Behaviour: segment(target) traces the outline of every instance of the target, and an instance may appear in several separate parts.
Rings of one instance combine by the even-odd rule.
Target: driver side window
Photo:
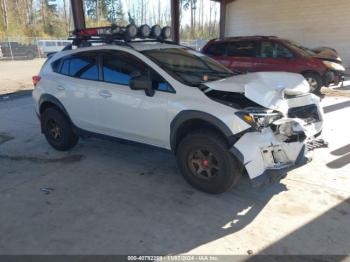
[[[272,42],[268,41],[263,41],[261,44],[260,53],[260,57],[265,58],[293,58],[294,55],[293,54],[290,50],[283,46],[277,43]]]
[[[119,51],[117,52],[108,52],[103,55],[102,64],[102,71],[103,81],[105,82],[128,86],[132,77],[138,75],[143,75],[148,77],[152,81],[153,89],[155,90],[169,92],[174,92],[173,88],[161,76],[138,58],[128,53]]]

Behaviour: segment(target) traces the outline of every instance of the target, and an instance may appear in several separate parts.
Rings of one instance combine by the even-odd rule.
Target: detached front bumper
[[[306,147],[304,146],[300,152],[298,157],[294,163],[283,165],[281,165],[275,168],[268,168],[260,175],[251,180],[251,185],[254,187],[258,187],[266,184],[270,184],[271,182],[275,182],[280,180],[286,176],[288,172],[292,170],[302,166],[311,161],[312,159],[311,157],[307,157],[305,153]]]
[[[250,132],[246,133],[232,146],[230,150],[243,165],[245,168],[251,181],[252,186],[259,186],[269,182],[279,180],[285,176],[287,172],[292,170],[305,164],[311,160],[307,153],[305,144],[305,140],[290,142],[281,142],[269,127],[259,132]]]

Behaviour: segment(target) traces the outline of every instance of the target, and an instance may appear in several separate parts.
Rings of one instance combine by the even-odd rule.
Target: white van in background
[[[37,42],[38,48],[39,46],[40,51],[46,55],[52,53],[58,52],[60,51],[66,46],[72,43],[72,41],[68,40],[38,40]]]

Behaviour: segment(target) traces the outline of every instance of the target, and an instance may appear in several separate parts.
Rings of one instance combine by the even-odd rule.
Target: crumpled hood
[[[287,106],[284,100],[285,95],[300,95],[308,93],[310,89],[309,85],[302,75],[294,73],[280,72],[258,72],[256,73],[251,73],[239,75],[216,81],[205,83],[210,89],[221,91],[243,93],[250,100],[267,108],[285,111]]]
[[[336,50],[332,49],[333,48],[323,47],[320,47],[312,49],[316,54],[314,57],[318,58],[322,60],[331,61],[339,63],[342,63],[342,59],[339,56]]]

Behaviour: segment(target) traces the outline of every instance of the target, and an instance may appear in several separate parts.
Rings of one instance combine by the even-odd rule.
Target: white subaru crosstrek
[[[175,154],[179,168],[184,177],[192,186],[209,193],[220,193],[226,191],[236,184],[243,173],[247,173],[253,185],[259,185],[285,176],[286,172],[307,162],[306,141],[315,137],[322,132],[323,112],[319,105],[319,97],[309,93],[309,85],[301,75],[281,72],[263,72],[240,75],[235,75],[229,70],[212,59],[196,51],[179,45],[153,41],[139,41],[126,44],[108,44],[84,47],[62,51],[50,57],[44,65],[39,75],[33,78],[35,85],[33,95],[36,110],[41,122],[41,129],[49,144],[58,150],[68,150],[76,145],[80,136],[96,136],[104,138],[116,138],[137,142],[171,150]]]

